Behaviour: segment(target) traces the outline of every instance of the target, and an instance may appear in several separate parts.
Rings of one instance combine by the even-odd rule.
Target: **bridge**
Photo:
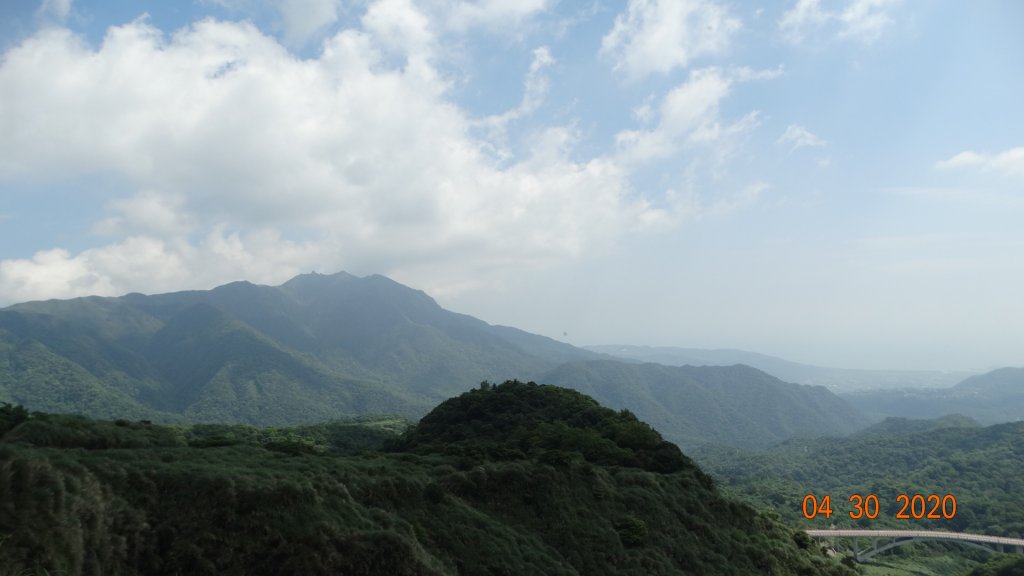
[[[951,541],[993,552],[1013,552],[1024,555],[1024,539],[942,531],[906,530],[869,530],[847,529],[827,529],[823,530],[805,530],[809,536],[820,539],[853,538],[854,559],[858,562],[865,562],[877,554],[896,547],[917,542],[932,541]],[[869,549],[862,551],[858,548],[858,539],[870,539],[872,543]]]

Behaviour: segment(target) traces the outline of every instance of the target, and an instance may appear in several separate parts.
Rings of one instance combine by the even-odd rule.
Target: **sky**
[[[182,0],[7,0],[0,2],[0,307],[26,300],[209,288],[238,279],[274,286],[301,272],[383,274],[428,293],[448,309],[577,344],[627,344],[746,349],[830,367],[973,370],[1024,363],[1024,19],[1024,2],[1006,1],[808,0],[753,2],[702,0],[559,1],[555,0]]]

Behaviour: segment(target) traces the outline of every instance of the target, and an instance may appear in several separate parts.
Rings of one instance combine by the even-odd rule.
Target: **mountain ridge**
[[[600,354],[507,326],[495,326],[474,317],[446,310],[427,294],[376,274],[361,278],[344,272],[332,275],[302,274],[276,287],[237,281],[208,290],[28,302],[0,309],[0,400],[24,403],[33,411],[81,411],[92,417],[120,418],[125,415],[165,422],[212,422],[283,425],[375,412],[417,418],[442,399],[467,391],[482,381],[531,380],[577,388],[619,409],[628,409],[666,429],[673,441],[688,443],[715,441],[748,445],[756,438],[780,441],[792,434],[844,434],[861,422],[839,398],[816,389],[787,384],[754,369],[664,370],[653,365],[634,367]],[[760,422],[760,406],[741,403],[751,382],[788,398],[776,410],[802,424],[787,430]],[[820,426],[821,419],[799,415],[806,412],[843,414],[835,426]],[[17,351],[30,345],[33,353],[16,362]]]
[[[593,345],[583,347],[588,350],[630,360],[653,362],[672,366],[691,365],[697,366],[745,364],[759,369],[785,381],[801,384],[825,386],[837,393],[850,392],[868,389],[908,388],[942,388],[951,387],[974,372],[951,372],[920,370],[877,370],[836,368],[804,364],[765,354],[737,349],[708,349],[659,346],[607,345]]]

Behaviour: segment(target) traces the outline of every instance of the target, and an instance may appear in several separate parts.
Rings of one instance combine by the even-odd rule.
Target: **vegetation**
[[[543,382],[579,390],[614,408],[628,408],[660,430],[671,440],[688,451],[709,443],[750,448],[765,448],[794,436],[844,435],[868,424],[861,414],[823,387],[806,386],[788,383],[748,366],[667,366],[656,364],[634,364],[605,360],[567,363],[541,376]]]
[[[969,576],[1024,576],[1024,559],[1019,556],[999,556],[991,560],[985,564],[976,568],[970,572]]]
[[[908,431],[900,432],[901,421],[891,421],[853,437],[790,441],[762,453],[745,453],[732,449],[706,449],[696,457],[727,490],[763,507],[773,509],[789,522],[808,527],[918,528],[972,532],[1021,538],[1024,534],[1024,461],[1019,457],[1024,450],[1024,421],[981,428],[973,426],[959,418],[941,420],[947,425],[936,427],[903,421],[902,426]],[[956,496],[957,510],[953,519],[897,519],[899,494],[932,494]],[[806,494],[831,495],[835,514],[830,518],[804,519],[800,504]],[[877,519],[851,519],[849,497],[853,494],[877,495],[882,508]]]
[[[702,574],[853,575],[854,571],[827,557],[770,513],[765,514],[719,493],[693,463],[629,413],[604,409],[582,394],[547,386],[509,382],[496,386],[486,385],[443,403],[417,426],[400,435],[401,421],[390,418],[273,430],[236,426],[168,426],[126,421],[104,422],[77,417],[30,413],[6,404],[0,409],[0,552],[0,574]],[[387,449],[370,449],[379,440]]]
[[[509,327],[492,326],[474,318],[446,311],[425,294],[379,276],[359,278],[343,273],[332,275],[301,275],[277,288],[237,282],[206,291],[24,303],[0,310],[0,400],[46,412],[77,413],[96,418],[146,420],[163,423],[236,423],[263,426],[286,426],[327,420],[342,414],[392,413],[416,419],[444,399],[470,389],[482,380],[502,380],[512,374],[576,389],[615,409],[629,409],[686,449],[709,441],[741,446],[767,446],[795,435],[846,434],[864,423],[860,415],[826,389],[788,384],[748,367],[669,367],[602,360],[600,355]]]

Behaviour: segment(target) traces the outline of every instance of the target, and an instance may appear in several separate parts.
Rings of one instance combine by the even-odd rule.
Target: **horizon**
[[[1024,183],[1024,40],[1013,25],[1024,18],[1024,3],[915,4],[898,0],[789,0],[760,8],[712,0],[569,3],[423,0],[203,0],[170,4],[152,1],[41,0],[0,6],[0,307],[31,300],[208,289],[239,279],[275,286],[304,271],[346,270],[360,276],[377,273],[429,294],[445,308],[577,345],[621,344],[753,351],[805,364],[859,369],[973,371],[1023,365]]]
[[[993,366],[981,369],[942,370],[925,367],[913,368],[865,368],[853,366],[829,366],[799,361],[789,358],[772,355],[758,350],[742,349],[731,347],[708,348],[699,346],[667,345],[652,344],[646,345],[618,342],[570,343],[563,337],[539,335],[580,348],[625,347],[659,350],[688,350],[718,352],[735,352],[760,356],[770,359],[799,364],[810,367],[846,370],[865,370],[907,372],[935,372],[949,374],[962,373],[966,375],[981,374],[1003,368],[1013,368],[1016,366]],[[300,273],[277,285],[255,283],[248,280],[235,280],[207,289],[198,289],[198,291],[211,290],[233,284],[241,283],[274,288],[278,288],[291,281],[303,276],[350,276],[357,279],[364,279],[375,276],[382,277],[394,282],[396,281],[382,274],[355,275],[343,270],[331,273],[319,272],[315,271]],[[135,294],[146,296],[153,296],[165,293],[144,293],[132,292],[108,296],[86,295],[71,298],[119,298]],[[45,302],[63,299],[48,299],[20,302],[0,307],[0,311],[10,307],[37,302]],[[463,312],[443,307],[430,293],[423,292],[445,310],[459,314]],[[518,326],[493,323],[484,318],[477,318],[491,325],[498,325],[520,329]],[[424,292],[416,287],[398,283],[406,288],[416,291]],[[174,292],[187,292],[196,290],[190,289]]]

